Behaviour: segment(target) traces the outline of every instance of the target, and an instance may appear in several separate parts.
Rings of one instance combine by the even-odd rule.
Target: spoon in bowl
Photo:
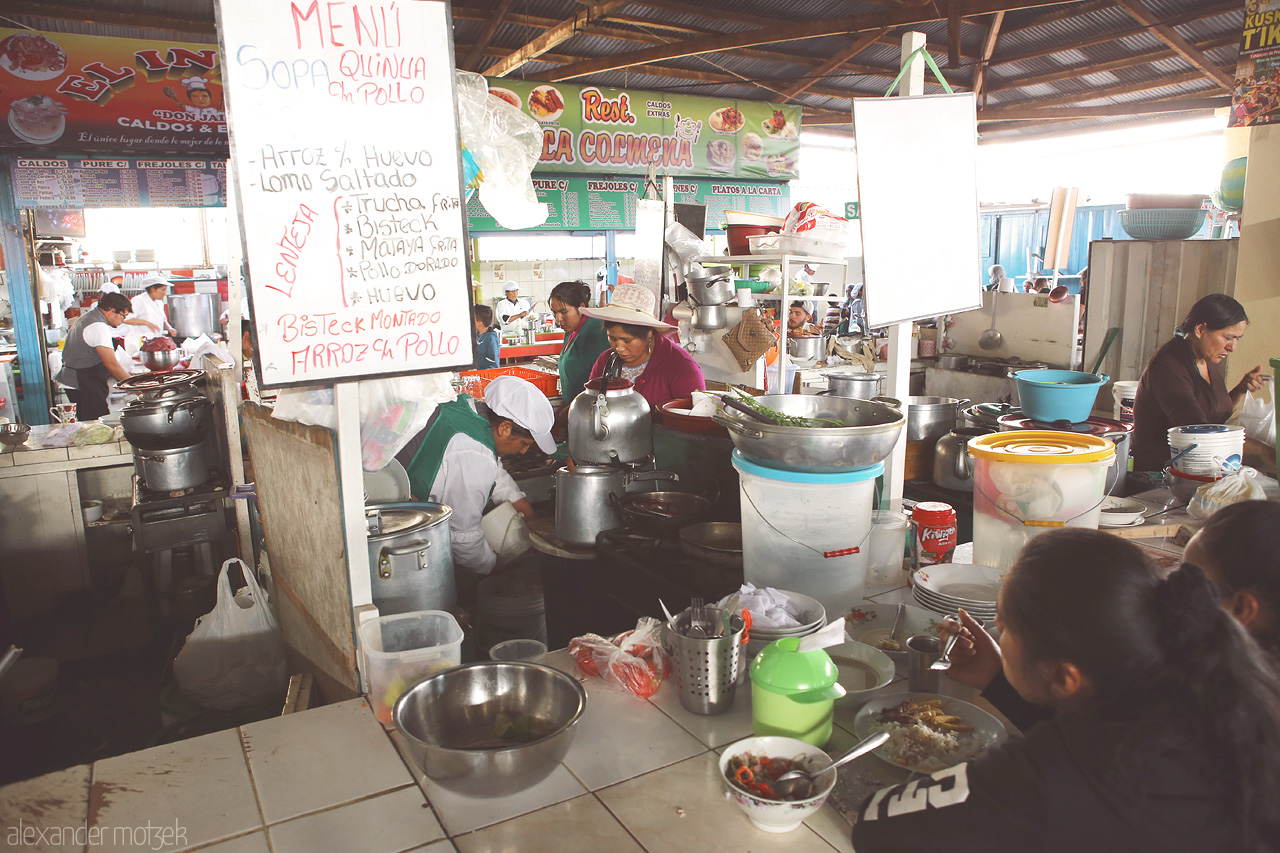
[[[791,770],[779,776],[772,786],[778,799],[805,799],[811,796],[816,777],[847,763],[879,747],[889,740],[889,732],[881,730],[861,741],[834,761],[827,767],[815,773],[811,773],[803,770]]]

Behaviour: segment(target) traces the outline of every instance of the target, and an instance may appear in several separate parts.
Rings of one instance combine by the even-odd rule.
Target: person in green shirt
[[[583,389],[592,367],[598,356],[610,347],[602,321],[582,314],[578,309],[590,306],[590,288],[581,281],[566,281],[558,284],[551,292],[549,302],[557,326],[565,331],[565,339],[558,362],[560,395],[563,404],[557,417],[557,427],[563,426],[569,404]]]

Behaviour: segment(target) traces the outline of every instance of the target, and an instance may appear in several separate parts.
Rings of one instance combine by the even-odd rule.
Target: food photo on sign
[[[219,51],[209,45],[99,37],[66,33],[48,34],[32,31],[0,28],[0,106],[6,111],[6,122],[0,126],[0,148],[55,147],[61,151],[112,149],[143,152],[178,151],[226,156],[227,144]]]

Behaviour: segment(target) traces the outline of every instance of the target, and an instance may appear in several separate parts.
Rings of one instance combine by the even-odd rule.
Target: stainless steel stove
[[[1017,371],[1035,369],[1046,369],[1050,366],[1046,362],[1024,360],[1016,357],[995,358],[971,357],[966,372],[976,373],[998,377],[1013,378]]]

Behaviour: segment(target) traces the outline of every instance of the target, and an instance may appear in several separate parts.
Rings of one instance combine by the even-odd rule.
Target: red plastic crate
[[[537,387],[549,398],[558,395],[558,375],[547,372],[518,366],[511,366],[460,372],[461,377],[477,377],[480,381],[471,385],[467,390],[470,395],[479,399],[483,399],[483,391],[487,384],[499,376],[510,375],[525,379]]]

